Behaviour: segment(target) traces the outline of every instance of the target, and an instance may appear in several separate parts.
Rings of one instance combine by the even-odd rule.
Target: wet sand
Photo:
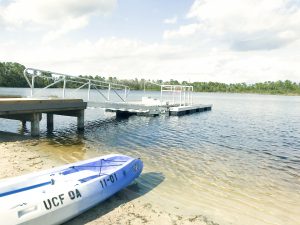
[[[104,202],[82,214],[67,222],[66,225],[78,224],[88,224],[92,225],[101,224],[133,224],[131,225],[145,224],[188,225],[188,224],[211,225],[216,225],[218,224],[201,215],[189,215],[189,216],[172,213],[166,211],[160,207],[144,200],[143,196],[152,190],[142,190],[138,180],[126,188]],[[1,133],[0,136],[0,150],[1,154],[0,161],[0,179],[3,179],[20,175],[65,164],[64,160],[58,159],[49,151],[41,151],[37,150],[38,140],[26,140],[27,138],[23,136],[23,138],[19,136]]]

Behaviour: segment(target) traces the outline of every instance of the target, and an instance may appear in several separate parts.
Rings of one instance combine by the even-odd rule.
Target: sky
[[[291,80],[300,83],[300,0],[140,0],[0,0],[0,61],[11,62],[18,62],[28,67],[75,75],[83,74],[88,75],[113,76],[121,79],[144,78],[154,80],[205,81],[232,83],[243,82],[250,83],[281,80]]]

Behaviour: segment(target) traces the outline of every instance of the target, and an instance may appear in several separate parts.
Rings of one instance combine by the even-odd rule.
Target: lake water
[[[133,116],[127,119],[116,119],[114,113],[105,113],[103,109],[90,108],[86,110],[85,129],[83,135],[76,132],[76,118],[56,116],[54,124],[55,128],[53,134],[47,134],[46,129],[45,118],[41,122],[42,135],[37,144],[44,151],[55,152],[56,157],[65,162],[71,162],[109,153],[121,153],[142,158],[145,165],[144,172],[158,172],[164,179],[160,184],[144,196],[146,200],[162,207],[167,210],[181,214],[197,214],[204,215],[219,224],[234,224],[253,225],[268,224],[279,225],[300,224],[300,97],[294,96],[280,96],[236,94],[194,93],[194,103],[213,104],[212,111],[177,117],[162,116],[153,118]],[[19,122],[0,119],[0,130],[5,131],[28,134],[26,130],[22,130]],[[29,89],[16,89],[0,88],[0,94],[14,94],[29,95]],[[153,179],[139,179],[139,186],[146,187],[157,180]],[[137,99],[143,96],[143,92],[131,92],[133,99]],[[152,93],[158,97],[160,93]]]

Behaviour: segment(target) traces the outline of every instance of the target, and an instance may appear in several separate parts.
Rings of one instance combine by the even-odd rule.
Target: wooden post
[[[39,136],[40,134],[40,128],[39,124],[40,126],[41,113],[34,113],[32,114],[31,127],[31,136]]]
[[[22,128],[24,128],[25,130],[26,126],[26,120],[22,120],[21,122],[22,124]]]
[[[51,113],[47,113],[47,130],[49,131],[53,131],[54,126],[53,123],[53,114]]]
[[[77,128],[79,131],[83,131],[84,129],[84,110],[80,110],[78,111],[77,122]]]

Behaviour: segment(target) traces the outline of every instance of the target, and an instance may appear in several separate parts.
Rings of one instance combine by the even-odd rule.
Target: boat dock
[[[118,102],[120,103],[94,103],[88,104],[95,107],[99,107],[104,108],[106,112],[115,112],[117,117],[128,117],[133,115],[140,116],[155,117],[163,114],[170,116],[181,116],[194,113],[208,111],[212,110],[212,105],[203,105],[203,104],[183,106],[166,104],[162,105],[146,105],[141,103],[124,103]]]
[[[40,132],[40,122],[42,118],[42,114],[45,113],[47,116],[47,129],[51,131],[53,128],[53,114],[68,116],[77,117],[77,124],[78,130],[84,130],[84,111],[88,104],[81,99],[43,99],[21,98],[0,98],[0,118],[5,118],[7,119],[20,120],[24,125],[27,121],[31,122],[31,136],[39,136]]]
[[[91,102],[87,105],[95,107],[104,108],[106,112],[115,112],[117,117],[122,118],[126,118],[133,115],[142,116],[147,116],[152,117],[160,115],[162,111],[162,107],[160,106],[154,105],[150,106],[148,105],[142,104],[142,102],[105,102],[99,103],[101,102]]]
[[[25,98],[0,98],[0,118],[20,120],[25,126],[26,122],[31,122],[31,136],[39,136],[40,132],[40,123],[43,114],[46,114],[47,122],[47,131],[53,131],[54,123],[53,114],[59,115],[77,117],[77,126],[78,130],[84,130],[84,112],[88,105],[94,107],[104,108],[106,112],[116,112],[116,117],[123,118],[127,118],[131,115],[152,117],[162,115],[162,114],[170,116],[181,116],[198,112],[210,111],[213,105],[197,105],[187,106],[163,105],[147,105],[140,103],[114,103],[108,102],[104,103],[94,102],[85,102],[81,99],[65,99]]]
[[[40,132],[40,122],[43,113],[47,115],[47,130],[53,131],[53,114],[76,117],[78,130],[84,130],[84,111],[88,106],[102,108],[109,112],[115,112],[117,117],[128,117],[133,115],[142,116],[150,116],[152,117],[161,115],[174,116],[181,116],[198,112],[210,111],[213,105],[193,104],[193,86],[183,85],[158,84],[148,81],[153,85],[157,85],[160,89],[160,96],[155,98],[146,95],[146,81],[144,85],[144,95],[141,101],[129,101],[128,97],[130,90],[129,86],[104,81],[74,76],[42,70],[30,68],[24,69],[24,77],[30,88],[30,98],[0,98],[0,118],[19,120],[25,125],[27,121],[31,122],[31,136],[39,136]],[[47,81],[45,87],[37,87],[43,79]],[[45,93],[52,87],[56,91],[53,99],[53,92]],[[70,83],[75,84],[75,88],[67,88]],[[43,97],[38,97],[42,94]]]

